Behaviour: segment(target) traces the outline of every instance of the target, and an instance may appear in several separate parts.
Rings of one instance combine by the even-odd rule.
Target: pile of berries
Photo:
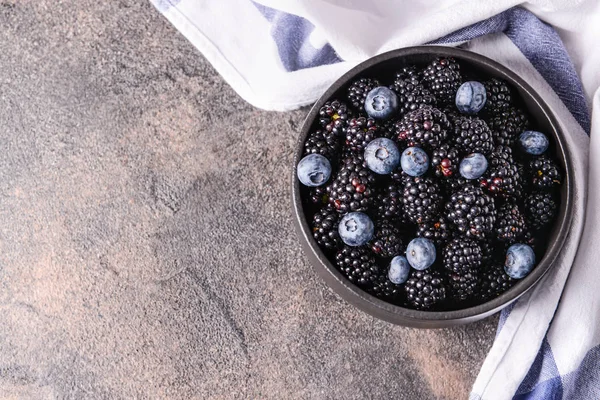
[[[562,167],[553,156],[553,145],[548,135],[535,130],[517,92],[501,79],[465,73],[454,58],[438,58],[429,64],[404,68],[388,81],[379,76],[361,76],[322,107],[304,146],[304,155],[297,166],[297,176],[301,183],[305,209],[316,241],[324,253],[347,279],[369,293],[393,304],[422,310],[452,310],[480,304],[499,295],[529,273],[544,255],[548,235],[560,205],[559,191],[563,175]]]

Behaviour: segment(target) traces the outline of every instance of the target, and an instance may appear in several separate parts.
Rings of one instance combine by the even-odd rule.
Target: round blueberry
[[[374,231],[374,225],[371,219],[366,214],[359,212],[352,212],[345,215],[340,221],[338,228],[339,235],[343,242],[349,246],[360,246],[364,245],[372,239]]]
[[[408,244],[406,252],[406,257],[410,265],[417,270],[424,270],[430,267],[436,261],[436,249],[432,240],[424,238],[415,238]]]
[[[385,138],[379,138],[371,141],[365,148],[364,157],[366,163],[369,169],[378,174],[389,174],[396,169],[400,161],[400,153],[396,145],[392,140]]]
[[[403,171],[407,174],[414,177],[423,175],[427,170],[429,166],[429,157],[425,151],[420,148],[416,147],[410,147],[405,149],[401,157],[400,164]]]
[[[461,162],[459,167],[459,171],[462,177],[469,179],[476,179],[481,177],[486,171],[488,166],[488,162],[486,158],[483,154],[479,153],[472,153],[465,157]]]
[[[525,152],[534,155],[541,155],[548,149],[549,143],[547,136],[540,132],[536,131],[525,131],[520,135],[519,140],[521,146]]]
[[[456,93],[455,102],[457,108],[461,113],[468,114],[476,114],[484,107],[486,100],[486,89],[482,83],[475,81],[469,81],[462,84]]]
[[[408,278],[410,271],[410,266],[405,256],[395,256],[391,261],[388,273],[388,277],[391,282],[395,284],[402,284],[406,282]]]
[[[367,95],[364,105],[365,110],[370,117],[376,119],[388,119],[395,113],[398,108],[398,98],[394,91],[384,86],[380,86],[371,90]]]
[[[507,275],[514,279],[520,279],[526,276],[533,268],[535,264],[535,254],[532,248],[525,244],[514,244],[507,249],[505,264],[504,268]]]
[[[297,169],[297,176],[301,183],[310,187],[315,187],[323,185],[329,180],[332,171],[330,161],[320,154],[310,154],[300,160]]]

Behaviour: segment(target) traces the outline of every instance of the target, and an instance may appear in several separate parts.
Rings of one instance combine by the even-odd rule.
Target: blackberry
[[[321,130],[317,130],[309,135],[305,143],[303,155],[314,154],[320,154],[329,159],[332,163],[339,153],[340,147],[340,142],[336,136],[333,133]]]
[[[512,107],[510,107],[505,110],[498,113],[487,120],[488,126],[490,128],[494,142],[497,145],[513,146],[518,139],[519,135],[529,127],[529,122],[525,114],[519,109]]]
[[[508,202],[499,207],[497,215],[497,219],[495,227],[496,237],[499,240],[511,244],[518,242],[525,238],[525,234],[527,229],[524,216],[522,214],[517,204]]]
[[[393,223],[386,221],[380,223],[370,244],[371,250],[377,255],[384,258],[393,257],[397,255],[401,255],[403,252],[403,245],[401,237],[401,233],[397,227]]]
[[[460,163],[459,151],[448,143],[444,143],[439,147],[433,150],[431,160],[431,165],[436,176],[447,178],[457,175],[458,168]]]
[[[471,181],[464,178],[458,174],[450,177],[442,181],[446,190],[447,194],[450,195],[460,190],[464,186],[472,183]]]
[[[333,100],[325,103],[319,110],[319,124],[326,129],[326,131],[330,132],[339,137],[345,136],[347,124],[351,117],[351,113],[345,104],[337,100]]]
[[[391,119],[379,123],[379,128],[378,132],[380,137],[384,137],[388,139],[396,141],[397,146],[398,145],[399,149],[403,149],[400,143],[397,142],[398,132],[398,128],[399,120],[395,119]]]
[[[443,264],[446,269],[458,273],[468,270],[475,269],[480,269],[483,257],[482,249],[477,242],[471,239],[459,237],[451,240],[443,249]]]
[[[314,215],[312,227],[313,229],[313,235],[318,245],[325,250],[330,250],[337,249],[341,244],[341,240],[338,233],[339,215],[332,206],[328,205],[320,210]]]
[[[346,133],[346,146],[352,150],[362,152],[368,143],[377,137],[378,137],[378,127],[374,119],[363,117],[354,118],[349,121]]]
[[[494,201],[489,195],[485,194],[481,188],[468,184],[452,195],[446,205],[447,215],[448,220],[457,227],[458,230],[467,237],[480,240],[486,239],[492,231],[496,220],[496,211]]]
[[[495,115],[508,109],[511,105],[511,92],[510,88],[506,82],[495,77],[484,83],[487,93],[485,108],[490,114]]]
[[[439,147],[446,139],[451,126],[446,116],[443,112],[436,108],[425,106],[424,107],[413,111],[405,115],[398,125],[398,139],[402,141],[405,140],[409,146],[423,146],[433,149]]]
[[[444,217],[439,217],[438,219],[427,222],[419,225],[417,229],[417,236],[429,239],[434,241],[436,245],[442,245],[449,239],[451,235],[450,228],[446,221]]]
[[[557,211],[557,204],[553,199],[551,194],[545,193],[535,192],[526,197],[524,204],[524,209],[527,220],[532,227],[536,229],[542,228],[552,222],[556,215]]]
[[[367,95],[370,91],[376,87],[380,86],[379,81],[375,79],[367,78],[362,78],[353,82],[348,90],[348,100],[352,106],[361,111],[364,109],[364,104]]]
[[[535,190],[551,190],[556,187],[560,186],[562,179],[562,175],[558,166],[554,160],[546,156],[542,155],[529,161],[528,166],[528,174],[529,182]]]
[[[423,73],[423,80],[432,93],[441,104],[453,104],[455,99],[456,92],[462,83],[462,79],[459,64],[452,58],[438,58],[427,66]]]
[[[353,155],[345,159],[341,168],[331,185],[330,198],[330,202],[338,212],[344,213],[352,211],[365,211],[372,205],[375,195],[374,190],[375,176],[365,165],[362,155]]]
[[[370,286],[366,290],[370,293],[382,299],[387,300],[391,300],[398,297],[402,292],[402,285],[398,285],[391,282],[388,277],[387,269],[381,268],[381,272],[376,278]]]
[[[310,201],[314,204],[320,205],[324,205],[329,203],[331,187],[331,184],[326,186],[322,186],[310,188],[309,193],[309,197]]]
[[[494,145],[491,132],[485,121],[477,117],[473,117],[461,116],[456,119],[454,123],[454,134],[453,138],[455,146],[462,154],[479,153],[486,155],[492,152]]]
[[[446,299],[446,286],[442,276],[438,271],[429,269],[424,271],[412,270],[405,285],[405,289],[408,302],[417,309],[428,309],[442,302]]]
[[[377,196],[377,200],[376,204],[378,205],[377,212],[377,218],[380,220],[392,220],[397,221],[402,219],[403,215],[402,201],[403,191],[402,187],[395,182],[390,183],[381,190]]]
[[[434,220],[438,214],[442,200],[440,186],[430,178],[426,177],[412,177],[406,180],[403,192],[403,196],[404,214],[408,220],[416,224],[420,224]]]
[[[498,251],[498,244],[493,241],[488,239],[488,240],[479,241],[480,246],[482,250],[482,265],[485,269],[494,262],[503,259],[504,253],[500,254]]]
[[[389,87],[398,95],[398,100],[399,108],[398,112],[402,115],[420,108],[426,105],[434,106],[436,102],[435,97],[429,90],[419,83],[418,75],[414,74],[411,75],[401,71],[401,73],[397,74],[394,83]]]
[[[517,282],[505,273],[504,268],[502,264],[496,264],[481,274],[480,290],[479,292],[482,300],[488,300],[496,297],[507,290]]]
[[[495,196],[505,197],[512,197],[517,198],[521,196],[522,188],[521,177],[519,171],[519,167],[515,162],[512,156],[512,149],[507,146],[497,146],[488,158],[488,167],[485,174],[480,181],[481,186],[491,194]]]
[[[337,266],[340,271],[349,281],[366,290],[373,287],[373,285],[379,278],[382,273],[381,269],[376,262],[374,255],[370,252],[368,248],[363,246],[357,247],[345,246],[336,253],[335,261]]]
[[[479,291],[480,283],[480,279],[477,271],[470,269],[459,272],[452,272],[448,274],[448,284],[450,293],[450,297],[459,302],[467,300],[473,297],[473,295]]]

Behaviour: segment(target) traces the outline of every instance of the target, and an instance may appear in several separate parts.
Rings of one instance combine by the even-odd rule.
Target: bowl
[[[317,272],[333,290],[349,303],[371,315],[395,324],[420,328],[442,328],[476,321],[492,315],[515,301],[540,281],[545,274],[551,269],[566,240],[572,217],[573,189],[573,166],[560,126],[547,104],[523,79],[509,69],[484,56],[461,49],[437,46],[419,46],[395,50],[374,57],[356,66],[336,81],[320,98],[311,109],[303,125],[296,147],[292,175],[292,194],[294,221],[303,250]],[[363,76],[380,77],[390,77],[401,68],[413,64],[426,64],[440,57],[453,57],[459,61],[463,71],[476,70],[490,77],[496,77],[507,81],[519,94],[537,128],[553,138],[554,144],[551,149],[563,169],[565,177],[560,190],[560,208],[549,236],[545,254],[531,273],[498,297],[479,305],[452,311],[425,311],[406,308],[388,303],[369,294],[347,280],[326,257],[313,238],[302,200],[308,190],[299,183],[296,174],[296,167],[302,156],[303,147],[308,135],[312,130],[320,108],[331,98],[345,98],[347,89],[354,80]]]

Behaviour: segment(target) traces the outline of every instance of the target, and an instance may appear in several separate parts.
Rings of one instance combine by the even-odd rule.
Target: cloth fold
[[[358,63],[379,53],[401,47],[430,43],[461,46],[489,57],[507,66],[525,79],[546,101],[558,117],[574,163],[572,178],[577,195],[573,204],[573,218],[567,242],[554,267],[544,280],[512,306],[503,310],[496,339],[473,387],[471,399],[577,399],[600,398],[600,331],[596,323],[600,310],[600,300],[595,293],[600,281],[594,262],[599,252],[594,245],[600,234],[596,185],[600,168],[596,159],[600,151],[596,131],[600,130],[598,89],[600,78],[596,72],[600,54],[595,48],[595,39],[600,31],[600,6],[594,1],[540,0],[518,6],[518,1],[501,0],[484,4],[474,0],[413,1],[392,4],[384,0],[365,2],[361,0],[291,0],[284,2],[269,0],[233,0],[226,2],[203,0],[152,0],[155,5],[204,55],[243,98],[257,107],[282,111],[313,103],[333,81]],[[588,181],[590,188],[586,211]]]

